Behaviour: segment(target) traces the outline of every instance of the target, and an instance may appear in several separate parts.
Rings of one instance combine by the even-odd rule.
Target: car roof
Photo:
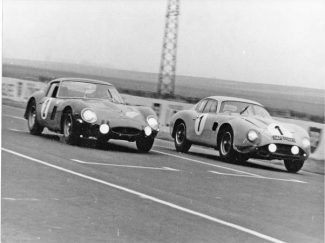
[[[93,83],[109,85],[114,86],[111,83],[104,81],[92,79],[80,78],[70,78],[66,77],[68,78],[59,78],[51,81],[51,82],[62,81],[74,81],[78,82]]]
[[[235,97],[223,96],[208,96],[210,97],[206,97],[206,99],[213,99],[221,102],[226,101],[236,101],[250,103],[255,104],[260,106],[264,106],[263,105],[255,101],[247,99],[239,98]]]

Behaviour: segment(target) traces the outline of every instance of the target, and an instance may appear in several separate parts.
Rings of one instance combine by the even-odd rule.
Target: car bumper
[[[276,151],[272,152],[268,149],[269,144],[262,146],[247,146],[243,147],[237,146],[236,149],[238,152],[247,154],[249,157],[254,158],[266,159],[270,160],[275,159],[307,159],[309,155],[310,154],[303,149],[299,147],[299,151],[296,155],[291,152],[291,147],[292,149],[293,145],[283,144],[275,144],[276,146]]]
[[[142,136],[148,137],[155,138],[158,133],[158,131],[152,129],[152,133],[148,136],[146,136],[144,130],[145,126],[138,126],[140,125],[130,126],[129,123],[127,127],[122,121],[119,126],[115,125],[116,126],[110,126],[110,123],[105,123],[109,125],[109,132],[105,134],[101,133],[100,130],[100,124],[92,124],[85,122],[80,119],[76,118],[78,119],[75,119],[77,125],[76,128],[76,132],[82,136],[85,137],[94,137],[98,139],[117,139],[121,140],[134,141],[139,137],[144,137]]]

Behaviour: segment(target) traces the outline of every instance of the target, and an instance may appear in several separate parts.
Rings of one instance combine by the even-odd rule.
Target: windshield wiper
[[[246,106],[240,113],[241,116],[247,109],[248,109],[250,105]]]

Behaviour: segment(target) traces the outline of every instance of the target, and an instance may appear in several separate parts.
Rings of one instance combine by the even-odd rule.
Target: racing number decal
[[[275,126],[274,128],[278,130],[280,134],[280,135],[284,135],[283,134],[279,126]]]
[[[50,104],[52,100],[52,98],[49,98],[45,100],[41,107],[41,117],[42,119],[46,119],[50,105]]]
[[[201,135],[203,131],[207,117],[207,114],[201,114],[195,121],[195,127],[194,125],[195,132],[197,135]]]
[[[291,138],[293,137],[293,134],[288,130],[284,127],[274,123],[273,123],[268,126],[268,130],[271,134],[272,135],[283,136]]]

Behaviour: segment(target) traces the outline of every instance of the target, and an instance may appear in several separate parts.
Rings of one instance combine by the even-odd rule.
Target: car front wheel
[[[32,100],[29,106],[28,105],[28,109],[27,118],[28,128],[31,134],[36,135],[40,135],[42,132],[44,128],[44,127],[39,124],[37,120],[36,111],[36,104],[35,100]]]
[[[175,133],[174,142],[177,153],[178,152],[187,153],[191,146],[191,142],[187,140],[186,133],[186,127],[184,123],[181,123],[176,126]]]
[[[139,152],[144,153],[148,152],[150,151],[152,147],[154,142],[154,138],[150,137],[146,137],[143,136],[139,137],[136,141],[136,145]]]
[[[288,172],[292,173],[296,173],[302,168],[304,164],[304,160],[300,159],[294,159],[290,160],[284,160],[284,164]]]
[[[225,160],[229,161],[237,158],[235,158],[236,153],[233,148],[233,133],[231,129],[228,128],[223,131],[222,132],[220,139],[219,148],[220,157]]]
[[[80,141],[80,137],[77,131],[76,130],[75,122],[72,115],[71,111],[69,111],[65,113],[63,119],[63,134],[64,142],[71,145],[78,145]]]

